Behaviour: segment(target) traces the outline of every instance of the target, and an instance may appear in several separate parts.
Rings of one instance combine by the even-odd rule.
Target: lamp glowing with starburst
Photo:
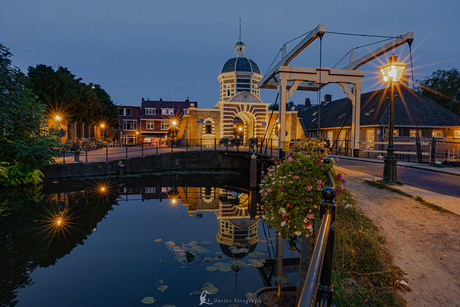
[[[388,140],[387,153],[384,160],[384,169],[383,180],[384,182],[393,183],[397,182],[397,178],[396,161],[395,151],[393,142],[394,120],[394,82],[398,83],[404,73],[405,68],[407,64],[397,61],[397,57],[393,53],[391,58],[389,59],[389,63],[379,68],[382,75],[384,83],[390,83],[390,108],[389,119]]]

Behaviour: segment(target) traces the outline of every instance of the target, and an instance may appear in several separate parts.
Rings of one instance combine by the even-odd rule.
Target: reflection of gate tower
[[[257,84],[262,78],[258,65],[246,56],[245,51],[246,46],[241,40],[241,33],[239,39],[235,46],[235,55],[227,61],[223,66],[218,77],[220,84],[220,100],[215,107],[221,109],[221,117],[220,121],[221,125],[221,137],[233,137],[233,118],[238,117],[243,121],[244,125],[243,135],[245,140],[254,137],[262,137],[265,131],[262,123],[267,121],[266,115],[269,104],[263,103],[259,97],[259,89]]]
[[[255,245],[258,241],[257,227],[259,219],[250,219],[248,209],[249,202],[248,194],[242,194],[234,196],[227,195],[221,198],[220,205],[220,210],[215,212],[216,216],[219,221],[219,228],[216,237],[217,241],[222,245],[223,244],[228,246],[237,245],[250,247],[250,250],[255,248]]]

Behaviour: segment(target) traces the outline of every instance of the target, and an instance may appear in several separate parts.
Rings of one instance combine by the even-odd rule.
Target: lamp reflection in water
[[[110,180],[106,179],[101,179],[97,181],[96,181],[94,185],[93,186],[93,193],[95,193],[97,197],[97,202],[103,201],[107,201],[114,194],[116,189],[115,188],[114,184],[112,184]]]

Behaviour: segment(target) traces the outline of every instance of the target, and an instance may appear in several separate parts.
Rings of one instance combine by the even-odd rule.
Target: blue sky
[[[139,105],[142,98],[170,100],[185,100],[198,101],[200,107],[209,108],[215,105],[219,98],[219,85],[217,77],[222,66],[234,53],[234,45],[238,39],[238,20],[242,19],[242,40],[247,45],[246,54],[259,65],[262,73],[266,72],[283,43],[311,30],[319,24],[325,24],[326,31],[393,36],[415,31],[413,54],[415,79],[421,79],[438,69],[460,68],[459,18],[460,2],[453,0],[426,1],[410,0],[405,1],[339,0],[308,1],[236,0],[232,1],[142,0],[82,0],[78,1],[52,0],[3,0],[0,12],[0,42],[13,52],[13,63],[26,73],[28,66],[42,64],[67,67],[85,82],[98,83],[109,93],[116,104]],[[323,39],[322,67],[332,67],[352,48],[380,40],[376,38],[337,35],[326,33]],[[386,60],[382,57],[360,68],[366,73],[363,92],[376,89],[382,85],[378,83],[377,67]],[[319,40],[316,40],[291,65],[311,67],[319,66]],[[310,92],[297,92],[290,100],[300,104],[307,96],[316,104],[319,94]],[[339,86],[332,84],[323,89],[321,95],[329,93],[336,99],[345,97]],[[260,91],[263,101],[273,103],[277,91],[265,89]],[[356,59],[381,45],[359,48],[355,53]],[[395,50],[409,64],[407,45]],[[343,68],[348,62],[347,56],[336,68]],[[298,41],[288,44],[288,51],[295,46]]]

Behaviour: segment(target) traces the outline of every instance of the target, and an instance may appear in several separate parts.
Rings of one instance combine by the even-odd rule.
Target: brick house
[[[447,146],[448,142],[460,142],[460,117],[431,100],[411,90],[402,84],[399,90],[395,90],[394,103],[394,139],[396,151],[415,152],[416,129],[417,125],[422,146],[422,152],[428,154],[430,141],[434,138],[438,140],[438,144]],[[342,152],[350,146],[351,134],[351,101],[346,98],[332,101],[330,95],[326,95],[324,101],[321,105],[301,107],[297,106],[300,121],[307,137],[320,137],[328,140],[337,148],[342,147]],[[388,132],[390,101],[388,88],[361,94],[360,137],[360,154],[373,157],[383,155],[388,141]]]

